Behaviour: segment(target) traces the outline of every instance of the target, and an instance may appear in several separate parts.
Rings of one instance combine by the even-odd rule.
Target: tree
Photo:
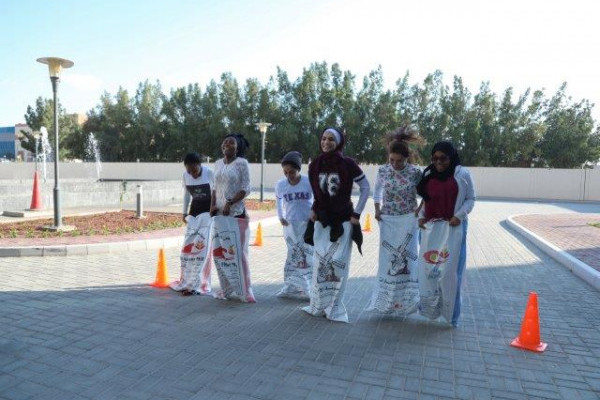
[[[476,165],[487,166],[491,165],[491,160],[490,153],[493,153],[495,148],[500,145],[498,138],[497,115],[497,106],[496,95],[490,89],[489,82],[481,83],[479,93],[474,96],[473,104],[468,115],[465,127],[466,131],[465,136],[464,147],[461,156],[461,162],[466,165]]]
[[[136,93],[131,105],[133,113],[133,122],[127,136],[124,137],[125,142],[124,146],[126,150],[124,156],[128,160],[133,161],[137,160],[144,161],[166,161],[170,158],[165,157],[166,143],[171,139],[166,137],[165,133],[162,129],[161,120],[161,115],[164,98],[159,81],[153,84],[146,81],[138,86]]]
[[[39,132],[42,127],[46,127],[48,134],[48,139],[54,152],[54,101],[50,99],[45,99],[38,97],[35,103],[35,107],[28,106],[24,117],[27,124],[31,129],[32,133],[22,130],[19,132],[23,135],[20,141],[22,147],[30,152],[35,153],[35,139],[32,132]],[[67,114],[66,110],[58,103],[59,133],[59,145],[60,159],[79,158],[83,154],[77,146],[71,146],[82,134],[82,130],[77,123],[75,116]]]
[[[409,72],[395,82],[394,90],[386,89],[381,65],[365,77],[357,91],[356,76],[336,63],[316,62],[309,65],[294,82],[282,68],[264,84],[254,78],[247,79],[242,88],[231,73],[222,74],[219,81],[211,80],[202,91],[197,83],[171,90],[167,95],[162,93],[160,83],[140,82],[133,99],[122,87],[114,94],[104,93],[96,107],[88,112],[88,120],[82,130],[60,107],[62,156],[85,159],[85,148],[90,132],[99,140],[103,160],[111,161],[180,161],[186,152],[197,151],[213,160],[222,156],[220,146],[224,134],[233,132],[244,134],[251,144],[246,157],[252,162],[260,161],[261,137],[254,124],[262,120],[273,123],[266,137],[265,157],[268,162],[276,162],[289,150],[299,150],[307,160],[318,154],[321,131],[329,125],[345,130],[347,137],[346,153],[361,162],[380,163],[385,159],[385,149],[381,140],[385,134],[403,124],[415,124],[428,144],[421,149],[421,155],[428,160],[432,145],[439,140],[452,140],[459,150],[463,164],[477,166],[536,167],[574,167],[596,162],[600,156],[600,132],[591,116],[592,105],[586,100],[574,103],[566,94],[566,84],[549,100],[541,90],[527,90],[518,97],[511,86],[498,95],[490,90],[489,82],[482,83],[477,94],[472,94],[459,76],[454,76],[451,87],[445,86],[442,72],[437,70],[417,84],[411,84]],[[51,101],[38,98],[34,107],[27,108],[26,120],[35,131],[45,125],[52,134],[53,109]],[[21,141],[25,148],[33,150],[34,141],[29,133]]]
[[[161,119],[161,134],[157,139],[157,147],[163,147],[163,159],[181,161],[188,152],[196,152],[206,154],[206,146],[209,141],[202,105],[203,94],[198,84],[194,84],[172,90],[169,98],[165,96],[162,102]]]
[[[391,131],[398,126],[399,122],[395,111],[397,106],[397,98],[391,90],[384,90],[383,75],[380,65],[377,70],[372,71],[363,81],[363,86],[357,95],[355,104],[356,124],[350,125],[348,140],[348,152],[363,162],[374,163],[381,163],[385,156],[385,150],[382,144],[382,139],[387,132]]]
[[[98,140],[101,154],[103,160],[112,162],[127,161],[137,161],[128,157],[131,153],[129,147],[131,144],[133,135],[134,113],[132,105],[127,90],[120,88],[114,98],[109,93],[104,93],[100,100],[101,104],[97,106],[95,110],[91,110],[88,114],[88,118],[84,126],[85,133],[94,133]]]
[[[540,144],[541,152],[541,157],[548,166],[555,168],[576,168],[584,166],[589,162],[595,162],[599,159],[600,149],[598,142],[597,129],[593,134],[594,122],[591,116],[591,106],[587,99],[573,104],[565,94],[566,88],[566,82],[549,102],[546,114],[546,130]]]
[[[462,78],[455,76],[453,83],[453,91],[451,95],[446,94],[440,98],[440,110],[441,114],[438,119],[439,123],[438,130],[443,129],[443,136],[448,139],[452,140],[460,152],[465,148],[467,120],[470,115],[471,92],[464,86]]]
[[[215,81],[212,80],[207,86],[201,100],[201,112],[204,118],[201,131],[206,137],[207,141],[203,143],[203,147],[200,148],[202,153],[208,156],[212,159],[222,158],[222,154],[220,146],[224,135],[227,131],[223,123],[225,118],[224,113],[220,106],[219,97],[219,87]]]
[[[413,85],[411,99],[413,114],[413,119],[418,127],[422,136],[426,140],[427,145],[423,147],[421,154],[425,160],[429,160],[430,156],[430,152],[434,144],[443,139],[448,139],[444,134],[447,118],[443,115],[443,111],[441,105],[441,100],[446,95],[447,89],[443,83],[443,73],[437,69],[433,74],[429,74],[424,80],[422,88],[417,85]]]

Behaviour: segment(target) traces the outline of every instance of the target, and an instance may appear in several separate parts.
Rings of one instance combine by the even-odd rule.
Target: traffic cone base
[[[518,337],[511,342],[511,346],[519,348],[536,352],[541,352],[545,351],[547,347],[547,343],[540,342],[537,346],[533,345],[533,346],[523,344]]]
[[[255,243],[254,241],[253,246],[262,246],[263,244],[262,230],[262,226],[260,222],[259,222],[257,227],[256,234]]]
[[[511,346],[535,352],[543,352],[547,347],[547,343],[541,342],[538,310],[537,293],[533,292],[530,292],[529,298],[522,324],[520,335],[511,342]]]
[[[158,288],[164,288],[169,287],[169,281],[168,277],[166,261],[165,260],[164,249],[160,249],[158,259],[157,270],[155,282],[150,285]]]

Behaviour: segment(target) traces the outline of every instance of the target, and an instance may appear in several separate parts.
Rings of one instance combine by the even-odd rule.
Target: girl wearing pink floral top
[[[417,311],[419,299],[416,259],[418,252],[418,228],[416,214],[417,208],[417,195],[416,186],[420,182],[422,174],[420,168],[411,163],[412,156],[408,143],[422,143],[417,130],[409,126],[404,126],[387,136],[388,163],[379,168],[374,189],[375,217],[379,222],[380,238],[378,270],[370,304],[368,309],[377,312],[405,317]]]
[[[422,174],[421,169],[410,162],[414,156],[407,145],[412,142],[420,144],[422,140],[418,135],[418,131],[410,126],[403,126],[388,136],[388,163],[378,169],[375,185],[373,198],[375,205],[375,219],[381,221],[381,215],[397,216],[412,213],[417,210],[417,195],[416,186],[420,181]]]

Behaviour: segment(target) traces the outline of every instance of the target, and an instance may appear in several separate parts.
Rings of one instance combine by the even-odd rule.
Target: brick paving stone
[[[516,222],[550,242],[600,272],[600,228],[589,225],[593,223],[600,224],[600,214],[581,214],[575,215],[569,213],[567,214],[539,215],[523,215],[515,218]]]
[[[387,388],[385,392],[385,398],[398,399],[408,399],[406,400],[414,399],[418,398],[419,394],[418,392],[410,392],[402,390],[391,389]]]
[[[367,400],[374,400],[385,399],[385,387],[375,386],[370,386],[367,391],[365,398]]]
[[[273,297],[282,285],[284,248],[280,226],[263,227],[265,246],[250,248],[252,280],[258,304],[240,304],[201,296],[184,297],[172,291],[148,287],[155,276],[156,250],[138,250],[125,253],[44,258],[40,257],[4,258],[0,264],[0,304],[0,398],[57,398],[112,399],[165,399],[169,398],[226,399],[388,398],[393,399],[492,399],[556,398],[569,400],[599,398],[600,388],[600,294],[504,225],[507,216],[517,214],[600,213],[600,205],[589,204],[480,201],[470,219],[462,321],[456,330],[415,316],[402,320],[366,312],[377,263],[377,230],[365,234],[363,258],[354,250],[345,300],[351,324],[341,324],[309,316],[298,309],[305,303]],[[543,354],[525,352],[507,345],[518,333],[530,289],[538,291],[542,339],[550,344]],[[168,248],[166,254],[171,280],[179,275],[179,252]],[[213,286],[219,287],[213,270]],[[373,213],[372,202],[366,210]]]

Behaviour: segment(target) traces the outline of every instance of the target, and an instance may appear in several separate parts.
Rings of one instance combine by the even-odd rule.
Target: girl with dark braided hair
[[[249,167],[248,161],[244,158],[245,152],[249,146],[248,141],[240,134],[229,134],[224,137],[221,147],[223,158],[215,161],[215,184],[211,206],[211,215],[216,215],[233,216],[239,218],[246,218],[246,213],[244,203],[245,197],[251,193]]]
[[[216,293],[216,298],[227,299],[235,299],[245,302],[255,302],[250,280],[249,261],[249,253],[248,249],[250,236],[249,221],[245,207],[244,200],[251,190],[250,182],[249,165],[244,156],[249,142],[240,134],[230,134],[224,137],[221,148],[224,157],[215,162],[214,186],[211,202],[211,214],[213,218],[213,233],[212,237],[213,255],[221,287],[220,291]]]

